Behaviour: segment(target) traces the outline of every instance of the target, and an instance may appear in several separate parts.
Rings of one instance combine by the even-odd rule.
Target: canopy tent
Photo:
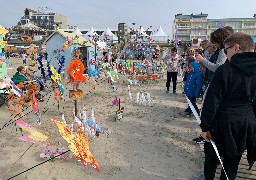
[[[147,35],[143,27],[141,25],[140,29],[138,29],[136,34],[132,35],[133,39],[134,38],[136,37],[137,41],[140,41],[138,42],[146,40],[146,38],[150,35]]]
[[[77,26],[74,31],[72,33],[78,36],[82,36],[83,35]]]
[[[109,36],[113,36],[114,35],[109,28],[108,26],[107,28],[102,34],[102,36],[106,36],[104,37]]]
[[[145,31],[143,27],[141,26],[139,30],[138,31],[138,35],[141,36],[148,36]]]
[[[155,34],[151,36],[152,40],[156,41],[157,42],[162,42],[166,43],[168,39],[168,36],[164,32],[161,26],[160,26],[158,30]]]
[[[117,36],[114,35],[111,31],[109,27],[102,33],[101,38],[102,39],[108,39],[112,41],[114,41],[118,40]]]
[[[91,27],[91,29],[83,36],[87,39],[92,39],[92,36],[96,35],[97,37],[98,35],[95,31],[93,27]]]

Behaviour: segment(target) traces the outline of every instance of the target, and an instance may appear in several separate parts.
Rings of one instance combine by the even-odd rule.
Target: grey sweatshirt
[[[208,60],[204,58],[201,62],[202,63],[204,67],[208,68],[210,71],[215,72],[218,67],[225,63],[225,62],[227,58],[225,52],[224,54],[224,49],[222,49],[219,51],[218,60],[217,58],[216,64],[212,63]]]

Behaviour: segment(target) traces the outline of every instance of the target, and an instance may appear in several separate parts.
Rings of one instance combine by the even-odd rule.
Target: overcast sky
[[[104,28],[108,27],[117,29],[117,24],[121,22],[127,23],[132,28],[132,23],[136,23],[136,27],[142,25],[145,29],[152,25],[155,31],[160,25],[166,33],[170,35],[175,14],[180,13],[185,14],[209,13],[208,18],[228,18],[245,17],[252,18],[256,10],[256,0],[239,0],[241,1],[233,0],[0,0],[1,4],[1,9],[0,24],[8,28],[15,25],[24,14],[24,9],[29,8],[37,10],[40,7],[48,7],[52,9],[52,12],[60,13],[67,17],[69,25],[76,25],[80,28],[89,28],[92,26],[95,28]]]

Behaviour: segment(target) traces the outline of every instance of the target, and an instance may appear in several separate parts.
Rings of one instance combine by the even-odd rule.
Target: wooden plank
[[[239,164],[237,176],[236,180],[256,180],[256,166],[254,165],[251,170],[248,170],[249,166],[248,165],[246,154],[247,153],[245,150],[245,152],[242,156],[241,160]],[[221,169],[221,165],[218,165],[215,175],[215,179],[220,179]],[[205,155],[203,151],[203,146],[204,145],[200,144],[200,148],[203,159],[205,158]]]

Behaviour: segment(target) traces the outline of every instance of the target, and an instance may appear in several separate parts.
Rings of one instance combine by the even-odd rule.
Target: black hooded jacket
[[[253,104],[255,108],[256,106],[256,53],[248,52],[244,53],[239,53],[234,55],[229,63],[227,63],[221,66],[216,70],[215,75],[208,89],[203,106],[201,116],[201,127],[203,132],[210,131],[221,154],[231,157],[243,154],[246,148],[247,150],[247,156],[250,167],[256,159],[256,119],[253,110]]]

